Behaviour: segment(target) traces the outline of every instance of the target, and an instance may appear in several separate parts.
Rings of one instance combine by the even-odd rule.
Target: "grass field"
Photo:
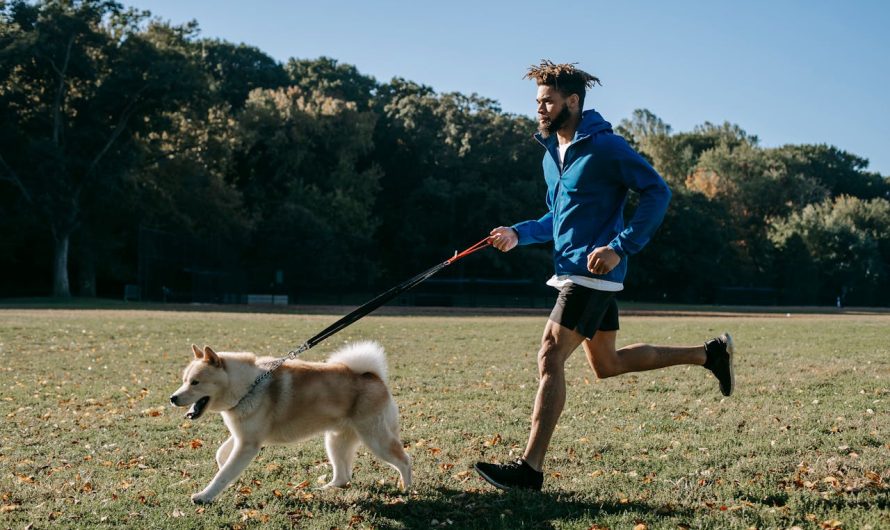
[[[167,403],[194,344],[280,356],[333,321],[337,315],[250,314],[198,312],[2,309],[0,323],[0,527],[17,528],[485,528],[890,528],[890,315],[844,315],[624,316],[618,343],[697,344],[727,329],[737,339],[737,393],[723,400],[712,377],[699,367],[679,367],[598,381],[577,351],[567,364],[568,400],[548,457],[543,493],[498,492],[477,478],[471,467],[478,460],[504,460],[522,453],[536,384],[535,354],[546,311],[537,316],[373,316],[364,319],[305,354],[307,359],[320,360],[345,341],[370,338],[381,341],[389,353],[392,390],[400,407],[403,440],[414,459],[415,485],[407,495],[396,490],[396,473],[360,449],[352,488],[334,491],[316,490],[330,475],[321,437],[290,447],[268,447],[212,506],[196,507],[189,501],[215,474],[214,452],[227,435],[220,416],[211,414],[191,423]]]

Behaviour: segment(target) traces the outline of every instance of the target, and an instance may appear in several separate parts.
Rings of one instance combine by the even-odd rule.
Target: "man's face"
[[[551,86],[545,85],[539,85],[536,98],[537,104],[538,130],[545,139],[559,130],[570,120],[571,114],[569,97],[577,99],[577,95],[572,95],[567,98],[563,97],[558,90]]]

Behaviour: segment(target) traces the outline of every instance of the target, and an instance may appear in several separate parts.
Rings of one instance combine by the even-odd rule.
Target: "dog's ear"
[[[222,361],[218,354],[211,349],[210,347],[205,345],[203,355],[204,353],[204,360],[210,364],[214,366],[222,366]]]
[[[203,351],[194,344],[191,345],[192,349],[194,353],[196,359],[201,360],[199,359],[203,359],[204,355]]]

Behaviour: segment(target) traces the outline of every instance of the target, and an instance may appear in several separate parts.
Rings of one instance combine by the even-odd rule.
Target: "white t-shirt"
[[[558,147],[559,157],[560,171],[564,170],[563,169],[565,154],[570,144],[566,143],[567,144],[559,144]]]
[[[545,283],[555,288],[560,289],[568,284],[576,284],[585,287],[601,291],[616,292],[623,290],[623,283],[616,282],[576,275],[554,275]]]

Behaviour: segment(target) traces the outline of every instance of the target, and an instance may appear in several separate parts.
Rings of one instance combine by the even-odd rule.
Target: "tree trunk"
[[[96,298],[96,272],[95,263],[92,257],[83,257],[78,260],[77,275],[77,294],[82,297],[87,297]]]
[[[69,284],[68,265],[68,261],[70,233],[58,234],[54,234],[54,249],[53,284],[53,297],[69,298],[71,296]]]

